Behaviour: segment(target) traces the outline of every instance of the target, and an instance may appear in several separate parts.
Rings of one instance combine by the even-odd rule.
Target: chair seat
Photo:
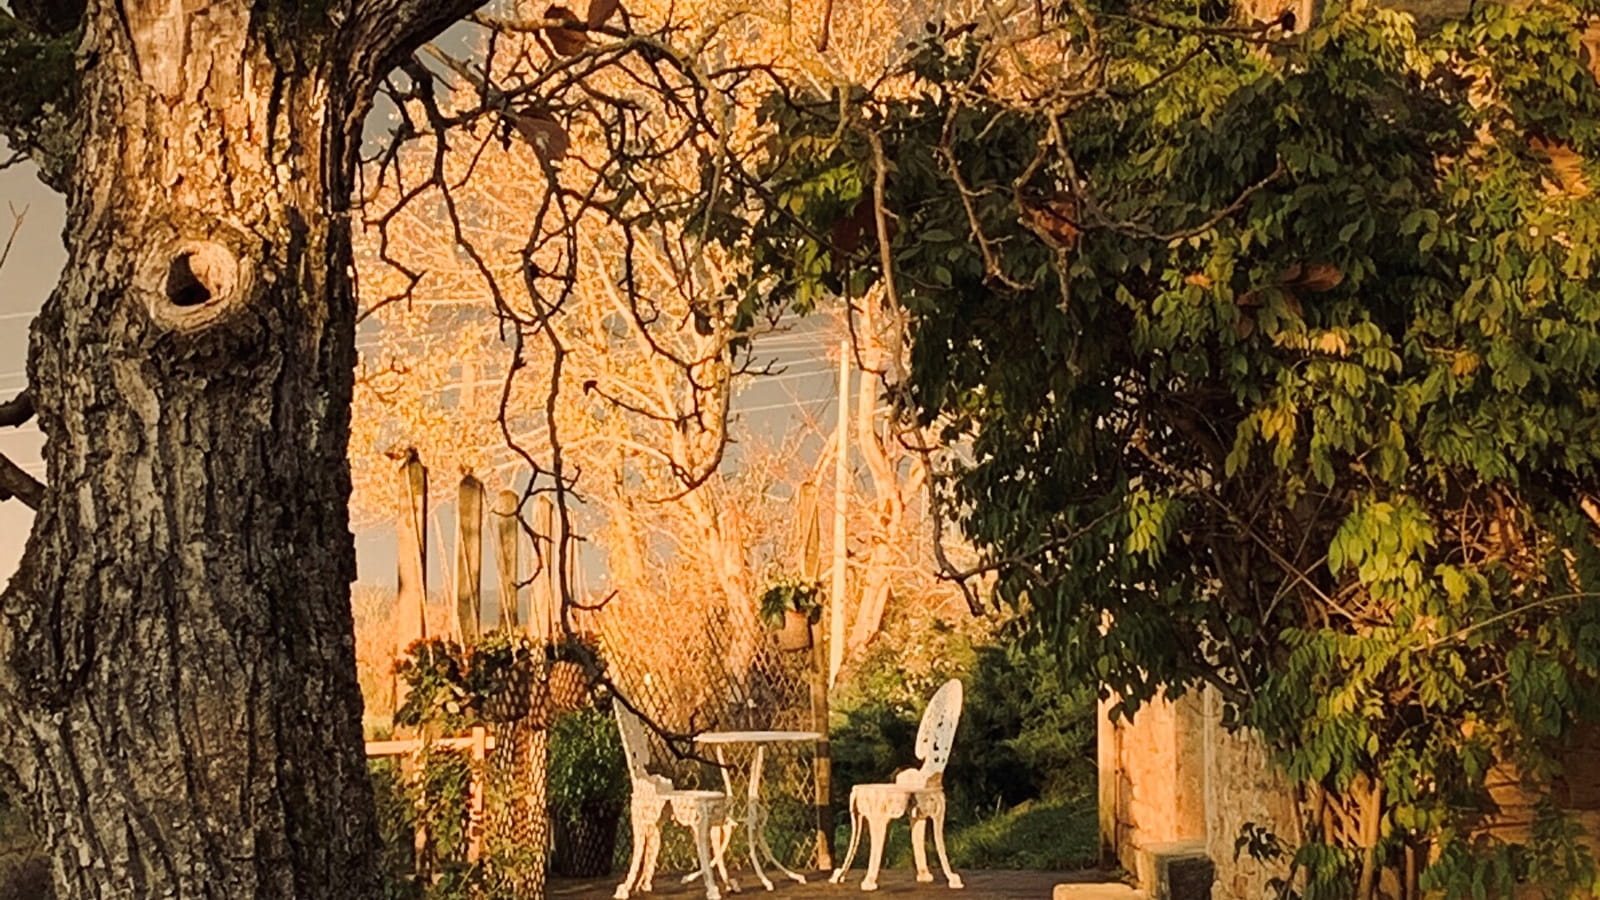
[[[867,816],[883,816],[898,818],[910,812],[914,815],[928,815],[943,807],[944,792],[941,786],[930,787],[893,783],[867,783],[853,786],[851,790],[851,806]]]
[[[709,790],[674,789],[661,792],[660,796],[672,800],[680,799],[692,802],[726,800],[728,796],[725,792]]]

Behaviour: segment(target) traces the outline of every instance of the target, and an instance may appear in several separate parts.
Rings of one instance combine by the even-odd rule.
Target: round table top
[[[809,731],[782,731],[767,730],[763,731],[717,731],[703,732],[694,736],[693,740],[698,743],[707,744],[761,743],[798,742],[819,741],[822,737],[821,733]]]

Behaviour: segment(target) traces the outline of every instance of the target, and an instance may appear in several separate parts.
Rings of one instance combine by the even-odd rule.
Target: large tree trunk
[[[360,125],[375,77],[473,3],[419,0],[325,0],[315,3],[173,0],[93,0],[84,15],[75,96],[79,132],[69,170],[67,269],[33,328],[28,373],[45,445],[48,485],[20,570],[0,599],[0,757],[31,804],[53,853],[57,888],[62,897],[370,898],[377,895],[376,829],[363,755],[348,586],[354,574],[345,459],[354,352],[347,207]]]

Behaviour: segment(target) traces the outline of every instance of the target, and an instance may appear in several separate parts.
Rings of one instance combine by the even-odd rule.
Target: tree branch
[[[13,427],[19,426],[30,420],[35,413],[35,409],[30,389],[25,389],[11,400],[0,404],[0,426]]]
[[[369,78],[375,83],[406,60],[413,52],[474,10],[485,4],[486,0],[351,0],[352,14],[350,21],[352,46],[361,50],[349,57],[358,70],[350,74],[359,78]]]
[[[45,489],[43,484],[0,453],[0,501],[16,498],[32,509],[38,510],[43,500]]]

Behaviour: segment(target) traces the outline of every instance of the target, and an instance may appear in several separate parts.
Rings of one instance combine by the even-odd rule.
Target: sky
[[[38,181],[31,166],[24,163],[0,171],[0,246],[11,230],[11,209],[24,214],[24,220],[4,267],[0,269],[0,400],[9,400],[24,387],[29,323],[55,285],[66,259],[61,237],[64,212],[62,199]],[[751,431],[773,433],[793,428],[805,413],[831,425],[837,373],[831,329],[818,319],[764,345],[763,359],[775,359],[784,369],[783,373],[741,393],[734,407]],[[390,527],[364,529],[356,534],[358,581],[370,584],[392,584],[395,578],[394,535]],[[17,500],[0,502],[0,585],[9,580],[21,556],[33,514]],[[0,452],[43,481],[42,436],[32,422],[21,428],[0,428]],[[0,159],[6,154],[0,141]]]
[[[0,400],[9,400],[24,388],[29,323],[55,285],[66,259],[61,237],[64,209],[61,197],[39,182],[31,165],[22,163],[0,171],[0,247],[11,232],[12,210],[25,214],[23,223],[0,275]],[[20,557],[32,519],[32,512],[16,500],[0,502],[0,583],[8,581]],[[44,440],[32,422],[21,428],[0,428],[0,452],[43,481],[44,468],[39,454]],[[7,154],[0,144],[0,159]]]

